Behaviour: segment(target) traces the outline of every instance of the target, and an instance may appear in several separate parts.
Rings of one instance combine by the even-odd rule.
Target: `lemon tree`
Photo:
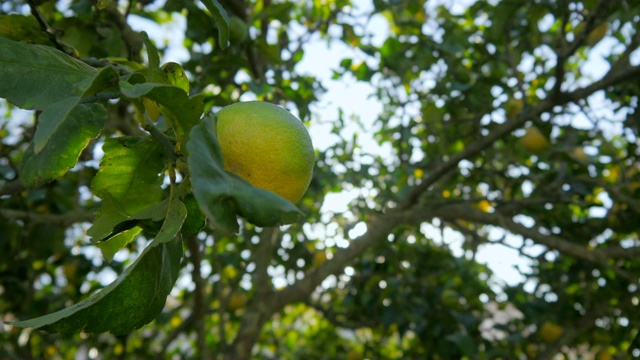
[[[187,1],[2,0],[0,7],[0,326],[0,359],[134,358],[243,359],[259,358],[494,359],[574,357],[587,358],[640,358],[640,259],[639,51],[640,2],[625,0],[366,1],[311,1],[209,0]],[[306,124],[323,137],[309,141]]]

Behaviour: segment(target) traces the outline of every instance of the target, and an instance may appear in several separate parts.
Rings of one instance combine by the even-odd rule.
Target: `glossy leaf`
[[[201,94],[190,97],[178,86],[154,83],[144,83],[132,84],[122,81],[121,84],[121,92],[126,98],[136,99],[144,96],[152,100],[161,105],[161,112],[170,117],[173,123],[179,126],[178,130],[181,135],[188,134],[189,130],[198,123],[203,112],[204,107]]]
[[[76,88],[78,83],[95,77],[98,71],[92,67],[69,56],[51,47],[39,45],[31,45],[21,42],[16,42],[0,36],[0,97],[5,98],[11,103],[23,109],[43,109],[50,105],[69,97],[77,96],[81,93]]]
[[[91,139],[97,136],[104,125],[107,115],[105,108],[100,104],[95,103],[91,104],[80,104],[74,107],[49,140],[41,152],[36,154],[35,145],[31,144],[24,157],[21,175],[22,182],[28,187],[32,187],[40,185],[62,176],[71,168],[76,165],[79,156]]]
[[[110,332],[116,335],[124,335],[152,321],[164,306],[167,297],[177,279],[183,252],[181,237],[177,236],[170,241],[163,242],[156,239],[150,243],[135,261],[112,283],[99,292],[80,302],[63,310],[37,318],[13,323],[14,326],[38,328],[50,332],[70,333],[82,331],[93,333]]]
[[[141,139],[132,137],[121,137],[106,140],[103,146],[104,156],[100,165],[100,169],[93,180],[91,186],[94,193],[101,198],[107,193],[115,199],[126,213],[132,215],[157,203],[161,199],[162,193],[161,185],[163,177],[161,173],[165,165],[165,156],[159,144],[152,138]]]
[[[0,15],[0,37],[4,37],[16,41],[27,40],[31,43],[47,45],[50,41],[47,35],[40,30],[39,25],[35,17],[16,14],[11,14],[7,15]]]

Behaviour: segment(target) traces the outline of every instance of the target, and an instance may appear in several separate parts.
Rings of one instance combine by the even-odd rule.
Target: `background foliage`
[[[310,1],[231,0],[207,1],[37,1],[0,3],[0,94],[3,114],[0,121],[0,358],[66,359],[81,353],[93,358],[267,358],[356,359],[549,358],[555,355],[626,359],[640,356],[638,297],[640,190],[638,94],[640,90],[640,3],[622,0],[469,2],[465,7],[438,1],[412,2],[374,0],[367,10],[346,0]],[[338,141],[318,149],[313,183],[298,206],[304,218],[283,227],[256,227],[296,219],[298,211],[278,198],[238,183],[221,169],[215,143],[204,127],[214,119],[206,114],[243,99],[258,99],[283,105],[312,127],[319,124],[316,103],[327,95],[320,75],[296,70],[315,38],[352,49],[333,71],[333,79],[353,79],[371,86],[373,99],[383,106],[371,128],[349,113],[322,114]],[[139,23],[166,25],[184,18],[184,43],[189,58],[183,64],[191,89],[179,86],[160,67],[165,48],[131,27]],[[510,286],[495,281],[488,267],[475,261],[477,251],[496,243],[512,249],[532,265],[522,269],[522,283]],[[54,334],[8,324],[66,309]],[[358,194],[344,212],[328,211],[328,196],[347,190]],[[145,117],[145,98],[160,105],[162,117],[155,125]],[[104,290],[88,316],[82,301],[120,276],[120,280]],[[219,191],[230,183],[240,188],[229,204]],[[387,23],[383,41],[368,25],[371,20]],[[201,208],[216,225],[203,228]],[[230,207],[252,223],[225,215]],[[106,329],[94,320],[102,316],[111,319]],[[245,199],[269,199],[261,206]]]

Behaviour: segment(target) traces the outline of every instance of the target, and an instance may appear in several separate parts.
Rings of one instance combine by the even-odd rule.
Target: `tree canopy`
[[[66,359],[81,353],[91,358],[360,359],[449,359],[574,358],[623,359],[640,357],[638,291],[640,268],[640,162],[639,158],[640,2],[623,0],[424,1],[301,1],[235,0],[167,1],[7,0],[0,7],[0,359]],[[276,103],[299,117],[310,130],[326,125],[333,141],[317,147],[313,179],[304,197],[296,204],[225,172],[215,127],[218,110],[246,99]],[[327,112],[318,106],[328,94],[328,82],[364,84],[381,110],[369,124],[360,112]],[[497,281],[488,264],[476,260],[479,251],[500,245],[522,261],[521,282],[511,285]],[[345,48],[330,79],[298,67],[309,60],[310,45]],[[331,198],[355,194],[345,210],[332,209]],[[183,54],[180,64],[168,58],[174,50]]]

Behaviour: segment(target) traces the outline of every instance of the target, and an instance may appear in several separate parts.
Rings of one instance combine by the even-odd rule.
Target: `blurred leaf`
[[[159,54],[157,49],[153,43],[149,38],[147,33],[143,31],[141,33],[143,41],[147,50],[147,54],[149,63],[149,69],[153,71],[159,69],[160,59]]]
[[[219,0],[200,0],[210,12],[214,19],[217,25],[218,29],[218,35],[219,45],[222,50],[226,49],[229,45],[229,18],[226,11],[218,1]]]

